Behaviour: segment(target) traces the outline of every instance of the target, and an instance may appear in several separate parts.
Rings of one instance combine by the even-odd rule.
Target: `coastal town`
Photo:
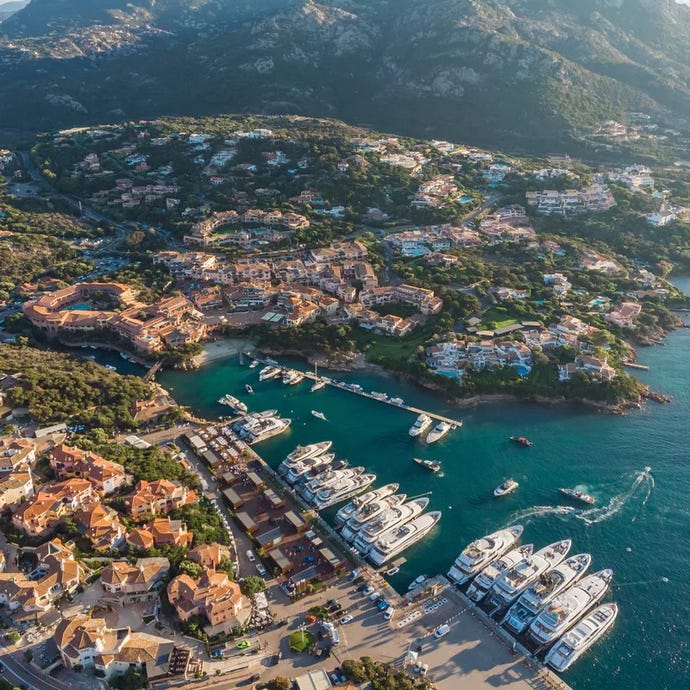
[[[562,154],[536,159],[509,156],[439,140],[413,140],[299,118],[238,118],[207,122],[150,121],[42,134],[31,151],[0,151],[0,165],[7,182],[0,197],[0,242],[11,248],[43,258],[31,274],[13,269],[1,286],[0,455],[2,669],[5,678],[34,688],[177,687],[224,690],[245,684],[269,689],[355,687],[384,676],[390,688],[474,687],[567,688],[546,648],[527,644],[485,600],[480,606],[465,587],[481,570],[459,583],[449,554],[448,573],[420,575],[406,592],[397,579],[407,551],[445,520],[440,509],[426,511],[430,498],[398,493],[399,483],[379,485],[375,474],[352,457],[346,462],[315,441],[270,464],[262,454],[264,443],[293,429],[292,410],[248,408],[253,391],[263,380],[342,391],[417,417],[409,433],[427,445],[459,432],[461,414],[433,412],[322,372],[377,366],[448,401],[464,404],[495,393],[542,402],[578,402],[616,414],[651,400],[667,401],[634,378],[638,347],[661,342],[688,301],[668,279],[674,261],[684,261],[682,249],[660,256],[649,237],[686,226],[688,197],[663,185],[663,173],[642,165],[593,169]],[[212,417],[182,406],[155,378],[160,370],[202,370],[214,346],[252,372],[245,402],[226,392]],[[25,207],[48,200],[60,245],[19,244],[34,213]],[[351,515],[366,507],[404,516],[373,530],[369,541],[347,533]],[[601,227],[634,218],[639,254],[628,255]],[[107,350],[144,372],[136,384],[95,360]],[[566,558],[569,542],[540,568],[572,567],[571,587],[586,570]],[[520,548],[515,538],[484,554],[487,569]],[[63,379],[40,353],[63,353],[75,370]],[[605,587],[571,621],[596,613]],[[440,462],[412,458],[436,477]],[[296,369],[276,361],[297,355],[304,361]],[[112,387],[113,398],[96,398],[94,391]],[[530,440],[511,436],[510,444],[528,448]],[[75,399],[69,411],[58,398]]]

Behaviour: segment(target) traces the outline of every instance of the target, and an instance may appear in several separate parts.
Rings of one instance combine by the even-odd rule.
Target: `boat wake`
[[[571,514],[579,512],[577,508],[569,506],[531,506],[533,507],[514,512],[506,526],[527,521],[533,518],[555,515],[560,516],[567,516]]]
[[[577,518],[583,520],[587,525],[596,524],[608,519],[618,513],[633,497],[641,486],[644,487],[644,496],[641,507],[645,506],[655,485],[653,476],[651,474],[651,468],[646,467],[644,470],[635,472],[633,482],[629,489],[611,498],[607,504],[602,506],[580,511],[576,516]]]

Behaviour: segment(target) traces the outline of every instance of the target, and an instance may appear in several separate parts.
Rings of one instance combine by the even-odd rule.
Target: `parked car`
[[[370,596],[375,591],[373,586],[369,585],[366,585],[362,591],[365,596]]]
[[[260,563],[256,563],[256,569],[262,577],[267,575],[267,571],[265,567]]]
[[[339,619],[339,623],[342,624],[346,624],[352,621],[354,618],[352,615],[348,614]]]
[[[395,609],[392,607],[390,607],[385,610],[384,614],[384,618],[386,621],[390,621],[393,617],[395,613]]]
[[[446,635],[450,632],[450,627],[446,624],[444,624],[437,628],[433,635],[437,638],[440,638]]]
[[[250,548],[246,553],[248,560],[253,563],[256,561],[256,557]]]
[[[377,603],[377,607],[379,611],[386,611],[390,606],[389,602],[383,599],[382,599]]]
[[[383,596],[377,591],[376,591],[369,595],[370,602],[376,602]]]

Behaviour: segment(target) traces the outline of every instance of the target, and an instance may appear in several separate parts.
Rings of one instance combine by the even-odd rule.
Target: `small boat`
[[[414,462],[428,470],[434,473],[438,472],[441,468],[441,464],[437,461],[417,458],[413,458]]]
[[[510,436],[509,440],[517,444],[525,447],[529,447],[533,446],[533,442],[532,442],[523,436]]]
[[[373,391],[371,391],[370,394],[371,397],[377,400],[382,400],[380,401],[387,400],[389,396],[385,393]]]
[[[258,359],[255,359],[250,363],[249,368],[253,369],[257,367],[259,364],[260,363]]]
[[[324,413],[319,411],[313,410],[311,410],[311,414],[315,417],[324,421],[328,421]]]
[[[304,376],[300,372],[293,370],[289,370],[285,372],[282,378],[282,382],[287,385],[295,385],[300,383],[304,380]]]
[[[239,400],[239,399],[229,394],[227,394],[216,401],[220,404],[230,407],[234,411],[238,413],[246,413],[248,410],[247,405]]]
[[[519,486],[519,483],[512,479],[507,479],[498,487],[494,490],[493,494],[495,497],[499,497],[507,495],[516,491]]]
[[[385,575],[389,577],[391,577],[399,573],[400,569],[400,568],[396,566],[391,568],[386,571],[385,570]]]
[[[398,397],[394,398],[391,398],[390,401],[391,403],[399,406],[403,406],[405,404],[403,399]]]
[[[429,579],[426,574],[422,574],[413,580],[408,587],[408,591],[414,590],[422,585]]]
[[[105,368],[111,371],[117,371],[116,367],[112,365],[106,363]]]
[[[596,502],[595,498],[588,494],[584,492],[573,489],[565,488],[560,488],[559,491],[570,498],[581,501],[585,503],[590,505]]]
[[[326,385],[326,381],[322,379],[318,379],[312,386],[311,385],[310,392],[315,392],[325,387]]]
[[[440,421],[426,437],[426,443],[429,444],[433,443],[441,439],[450,431],[452,427],[448,422]]]
[[[432,418],[422,412],[417,418],[415,422],[409,430],[409,435],[414,438],[418,437],[424,433],[432,424],[433,422]]]
[[[245,384],[245,388],[247,393],[252,394],[255,392],[250,384]]]
[[[259,381],[263,381],[278,377],[281,373],[279,369],[273,366],[265,366],[259,373]]]

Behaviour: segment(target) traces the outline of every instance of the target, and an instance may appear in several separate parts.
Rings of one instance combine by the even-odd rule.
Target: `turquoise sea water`
[[[214,401],[226,392],[246,400],[252,409],[276,408],[294,421],[289,432],[256,447],[260,454],[274,467],[298,444],[332,439],[337,455],[378,474],[377,486],[396,480],[409,496],[431,491],[430,508],[444,511],[437,529],[405,554],[407,561],[393,583],[404,589],[417,574],[446,572],[459,550],[472,539],[518,521],[525,525],[524,543],[533,542],[538,546],[569,536],[574,540],[572,554],[588,551],[593,555],[592,571],[611,566],[616,576],[610,598],[620,603],[621,611],[615,629],[564,676],[577,690],[596,688],[690,688],[690,626],[687,607],[690,600],[690,437],[690,401],[689,382],[690,330],[683,329],[669,335],[666,346],[640,351],[640,362],[650,365],[650,372],[639,372],[640,378],[673,397],[672,405],[648,404],[644,410],[621,417],[599,415],[576,408],[549,408],[518,404],[484,406],[470,411],[449,407],[432,395],[386,376],[369,373],[337,374],[333,377],[359,383],[366,389],[402,396],[406,402],[464,420],[464,426],[429,448],[407,437],[415,415],[329,387],[311,395],[308,382],[289,388],[276,381],[258,383],[258,370],[240,366],[236,359],[215,363],[194,373],[166,372],[160,380],[180,402],[211,418],[226,412]],[[560,486],[584,488],[598,499],[594,508],[570,503],[557,492]],[[492,490],[508,476],[521,483],[517,493],[499,500],[492,497]],[[411,462],[414,456],[441,460],[444,470],[434,476]],[[506,437],[521,433],[534,441],[534,448],[515,447]],[[312,408],[326,413],[327,423],[311,415]],[[243,384],[252,383],[256,394],[247,396]],[[112,359],[119,368],[131,365]],[[690,290],[690,279],[680,285]]]

